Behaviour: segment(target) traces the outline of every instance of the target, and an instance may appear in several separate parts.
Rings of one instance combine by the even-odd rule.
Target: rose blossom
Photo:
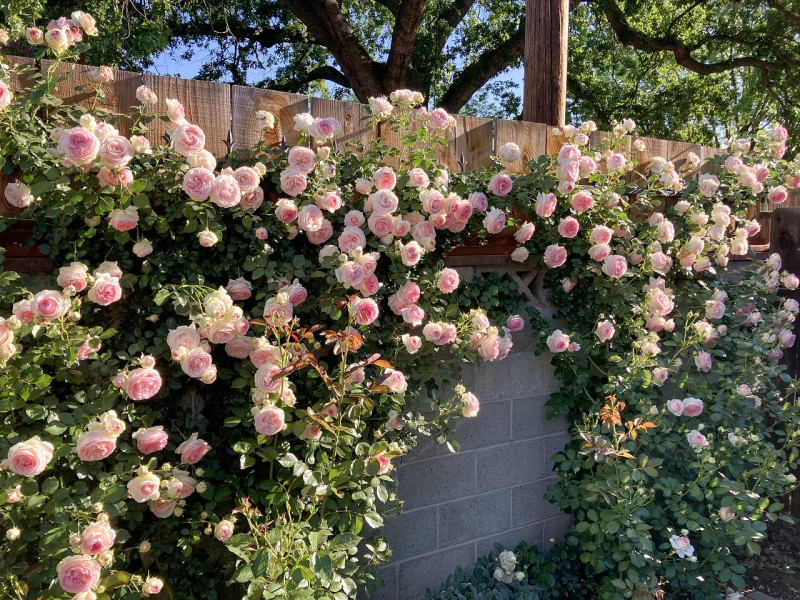
[[[788,195],[787,189],[783,186],[778,186],[769,190],[768,195],[768,199],[771,203],[776,204],[782,203],[787,199]]]
[[[214,232],[207,229],[205,229],[197,233],[198,243],[203,247],[211,247],[218,243],[219,239],[217,235]]]
[[[586,190],[580,190],[573,195],[570,204],[573,209],[578,212],[584,212],[594,206],[594,200],[590,191]]]
[[[579,222],[573,217],[569,216],[561,220],[558,226],[558,233],[563,237],[570,239],[576,237],[579,231]]]
[[[390,389],[393,393],[398,394],[404,393],[407,389],[407,382],[403,373],[393,369],[386,369],[385,373],[385,377],[381,383]]]
[[[569,347],[571,339],[560,330],[555,330],[546,340],[547,345],[551,352],[556,353],[560,353],[566,351]]]
[[[396,176],[394,170],[389,166],[385,166],[378,169],[373,176],[373,180],[377,189],[390,190],[394,189],[396,182]],[[421,180],[418,173],[416,173],[418,180]],[[417,185],[412,187],[425,187]]]
[[[255,428],[258,433],[265,436],[272,436],[277,434],[283,429],[285,421],[284,411],[280,408],[272,406],[273,407],[253,407],[252,412],[255,422]]]
[[[609,255],[604,260],[602,269],[605,274],[613,278],[618,278],[624,276],[628,268],[627,260],[622,255]]]
[[[510,176],[505,173],[498,173],[492,177],[489,183],[488,188],[495,196],[505,196],[510,193],[513,187],[513,182]]]
[[[605,320],[598,323],[596,329],[596,334],[599,339],[604,342],[614,337],[615,333],[615,329],[612,323],[607,320]]]
[[[547,266],[551,268],[557,268],[563,265],[566,261],[568,253],[566,249],[558,245],[551,245],[546,248],[544,255],[544,261]]]
[[[506,222],[506,214],[502,209],[496,208],[490,209],[485,218],[483,223],[488,234],[497,234],[504,229]]]
[[[210,354],[201,348],[196,348],[188,353],[180,362],[181,368],[186,375],[195,378],[200,378],[208,371],[212,364],[212,358]]]
[[[214,530],[214,534],[215,538],[222,542],[225,542],[230,539],[233,535],[235,528],[234,524],[228,520],[222,520],[215,526]]]
[[[31,309],[33,313],[47,320],[58,318],[64,316],[67,312],[69,308],[69,300],[56,291],[52,290],[43,290],[34,295],[31,301]]]
[[[232,175],[222,174],[215,178],[213,187],[211,191],[210,198],[211,202],[220,207],[225,208],[231,208],[239,204],[241,200],[241,189],[237,180]]]
[[[477,397],[472,392],[466,392],[461,396],[462,416],[469,418],[473,418],[478,415],[480,407],[480,403]]]
[[[280,173],[280,186],[282,191],[288,195],[294,197],[300,194],[306,189],[307,183],[306,175],[297,169],[288,169]]]
[[[69,164],[73,166],[80,166],[93,163],[97,157],[100,147],[100,140],[91,132],[81,127],[77,127],[66,130],[58,140],[58,149],[62,159]]]
[[[128,139],[119,135],[111,135],[104,138],[101,142],[99,147],[98,154],[101,164],[110,168],[118,169],[127,165],[132,159],[134,155],[134,150],[132,145]]]
[[[215,176],[213,172],[202,167],[196,167],[188,170],[185,174],[183,180],[183,189],[188,196],[194,200],[202,201],[208,198],[211,194],[214,188],[215,180]]]
[[[694,360],[696,366],[700,371],[707,372],[711,370],[712,366],[712,358],[709,353],[704,351],[700,351],[695,355]]]
[[[316,164],[316,154],[309,148],[299,146],[295,146],[288,152],[288,162],[291,168],[296,170],[303,174],[307,174],[313,171]]]
[[[110,225],[116,230],[122,232],[134,229],[138,224],[139,219],[138,214],[138,209],[134,206],[130,206],[125,209],[115,209],[110,212],[108,216]]]
[[[91,429],[81,434],[77,441],[77,454],[80,459],[88,462],[101,460],[111,455],[116,449],[116,436],[111,434],[104,429],[99,428],[97,429]]]
[[[506,162],[514,162],[520,159],[521,155],[521,151],[518,145],[512,142],[507,142],[498,149],[498,153],[502,160]]]
[[[667,408],[669,412],[676,416],[682,416],[684,409],[684,404],[682,400],[678,399],[672,399],[667,402]]]
[[[87,298],[92,302],[101,306],[107,306],[119,300],[122,295],[122,290],[118,279],[105,274],[100,274],[96,276],[94,284],[87,294]]]
[[[536,204],[536,213],[539,217],[546,218],[551,216],[555,209],[557,204],[557,199],[555,195],[551,193],[541,193],[537,195]]]
[[[369,325],[375,321],[379,315],[379,309],[377,304],[372,298],[357,298],[350,304],[350,312],[357,324],[362,326]]]
[[[694,398],[686,398],[683,402],[684,407],[683,411],[683,415],[689,417],[695,417],[699,416],[703,412],[704,404],[702,400]]]
[[[101,521],[90,524],[83,530],[80,548],[84,555],[96,555],[110,550],[115,541],[116,533],[111,527],[108,522]]]
[[[169,437],[162,426],[155,426],[147,428],[141,428],[132,434],[132,438],[136,441],[138,451],[145,455],[160,451],[164,449],[168,443]]]
[[[177,128],[173,133],[171,139],[171,143],[172,147],[185,157],[202,151],[205,147],[205,135],[203,131],[199,126],[187,123]]]
[[[7,463],[8,461],[8,468],[13,472],[24,477],[34,477],[43,472],[53,457],[54,447],[51,443],[42,441],[37,435],[25,441],[16,443],[9,449]]]
[[[177,503],[167,498],[161,498],[149,501],[148,504],[150,511],[158,518],[164,519],[172,516],[175,511]]]
[[[161,579],[156,577],[148,577],[142,586],[142,594],[146,596],[159,594],[162,590],[165,582]]]
[[[101,571],[101,566],[97,561],[86,555],[70,555],[60,561],[56,567],[59,585],[66,593],[77,594],[87,592],[96,587],[99,582]]]
[[[408,334],[405,334],[400,338],[409,354],[414,354],[420,350],[422,346],[422,341],[420,337],[416,336],[412,336]]]
[[[455,269],[449,268],[444,268],[439,274],[437,281],[437,286],[440,291],[445,294],[453,293],[460,283],[460,278],[458,273]]]
[[[194,464],[201,460],[210,449],[210,445],[202,439],[198,439],[198,433],[193,433],[191,437],[180,444],[176,449],[176,453],[181,454],[181,462],[188,464]]]
[[[68,266],[60,268],[57,282],[62,288],[72,287],[77,292],[81,292],[87,287],[88,267],[80,262],[73,262]]]
[[[706,437],[696,429],[691,431],[687,435],[687,440],[691,448],[697,452],[699,452],[708,445],[708,441]]]
[[[157,370],[150,368],[137,368],[129,373],[125,382],[125,389],[126,393],[132,400],[137,401],[145,400],[151,398],[157,394],[161,388],[162,384],[162,380],[160,374]]]
[[[28,186],[21,182],[8,182],[6,186],[4,193],[5,198],[9,204],[17,208],[24,208],[30,205],[35,200]]]

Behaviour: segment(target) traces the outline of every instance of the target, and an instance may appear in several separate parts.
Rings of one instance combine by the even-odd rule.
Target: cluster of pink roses
[[[70,20],[63,16],[49,22],[44,33],[41,29],[34,27],[27,27],[25,33],[27,41],[32,45],[46,45],[59,55],[83,40],[83,34],[91,36],[98,36],[98,31],[95,19],[89,14],[82,11],[76,11],[71,14]]]
[[[155,359],[151,356],[143,354],[139,361],[139,367],[127,372],[121,371],[113,378],[112,383],[117,387],[122,389],[128,397],[135,401],[140,401],[149,399],[155,396],[160,391],[162,384],[162,379],[160,374],[155,368]]]
[[[99,420],[90,423],[85,432],[81,434],[77,441],[77,454],[80,459],[88,462],[101,460],[107,458],[116,450],[118,437],[125,431],[126,425],[124,421],[119,419],[115,411],[111,410],[100,416]]]

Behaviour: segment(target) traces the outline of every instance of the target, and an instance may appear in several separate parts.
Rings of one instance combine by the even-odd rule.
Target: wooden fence
[[[299,135],[294,129],[293,115],[308,112],[317,117],[335,117],[342,123],[343,131],[336,141],[339,145],[358,140],[368,146],[372,140],[367,120],[362,120],[368,113],[365,105],[249,87],[118,70],[113,70],[113,81],[104,85],[105,98],[96,103],[100,108],[122,113],[139,104],[135,97],[136,88],[143,84],[151,88],[158,96],[163,111],[165,98],[176,98],[185,105],[187,121],[200,125],[206,133],[207,148],[220,158],[226,156],[231,148],[243,149],[250,148],[261,139],[273,145],[284,141],[290,146],[298,143]],[[458,115],[454,129],[448,133],[448,146],[440,148],[439,158],[451,171],[472,170],[489,165],[495,149],[510,141],[517,143],[522,151],[521,159],[508,167],[510,171],[524,171],[524,162],[549,152],[557,151],[562,141],[551,134],[551,127],[543,124]],[[639,162],[638,172],[646,172],[653,156],[661,156],[681,166],[691,151],[704,160],[714,155],[715,149],[693,144],[640,137],[646,145],[643,151],[632,150],[633,157]],[[58,84],[55,94],[67,102],[90,106],[94,99],[91,91],[74,89],[88,84],[90,67],[85,65],[60,64],[56,68],[51,61],[40,61],[39,70],[53,69],[69,77]],[[259,110],[270,110],[278,120],[275,130],[261,132],[254,115]],[[762,222],[761,242],[769,241],[770,206],[758,206],[752,213]],[[155,119],[150,125],[149,137],[153,143],[160,143],[165,132],[163,120]],[[29,58],[3,57],[6,62],[20,65],[33,63]],[[14,77],[10,83],[17,91],[27,86],[24,78]],[[394,132],[381,132],[388,145],[398,145]],[[0,214],[11,214],[12,210],[0,193]],[[123,122],[117,125],[123,134],[129,133],[130,123]],[[591,142],[599,143],[604,132],[594,132]],[[786,204],[800,206],[800,198],[792,197]],[[4,183],[0,178],[0,192]],[[510,252],[504,251],[505,260]]]

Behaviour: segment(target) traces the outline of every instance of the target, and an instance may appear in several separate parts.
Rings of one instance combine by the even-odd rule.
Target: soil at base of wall
[[[749,587],[768,595],[777,600],[800,600],[800,522],[792,524],[780,521],[770,528],[767,541],[762,548],[762,556],[746,560],[747,572],[746,579]]]

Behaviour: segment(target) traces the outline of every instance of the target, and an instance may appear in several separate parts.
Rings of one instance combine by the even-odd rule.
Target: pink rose
[[[341,251],[346,253],[357,249],[358,248],[366,248],[366,239],[363,232],[359,227],[347,226],[343,230],[338,239],[338,246]]]
[[[71,263],[69,266],[61,267],[57,279],[57,283],[63,288],[71,287],[77,292],[81,292],[86,288],[87,284],[88,268],[83,263]]]
[[[189,352],[187,356],[180,362],[181,368],[186,375],[195,378],[200,378],[208,371],[212,364],[212,358],[210,354],[201,348],[196,348]]]
[[[300,146],[296,146],[289,151],[288,158],[288,162],[291,168],[305,174],[311,173],[313,171],[316,164],[316,154],[309,148]]]
[[[317,245],[321,245],[327,242],[333,235],[333,227],[331,222],[327,219],[323,218],[319,229],[307,232],[307,237],[310,243]]]
[[[157,370],[150,368],[137,368],[129,373],[125,385],[126,394],[134,401],[139,401],[151,398],[157,394],[161,388],[162,384],[162,378]]]
[[[570,343],[570,338],[560,330],[556,330],[547,338],[546,343],[550,351],[554,353],[561,353],[568,350]]]
[[[484,220],[484,226],[488,234],[497,234],[504,229],[506,222],[506,214],[502,209],[496,208],[492,208],[487,214]]]
[[[213,172],[207,169],[200,167],[195,167],[187,171],[183,179],[183,189],[188,196],[194,200],[202,201],[208,198],[214,188],[215,180],[215,176]]]
[[[116,449],[116,436],[112,435],[104,429],[92,429],[81,434],[77,442],[77,454],[80,459],[84,461],[97,461],[109,457]]]
[[[437,286],[440,291],[445,294],[453,293],[460,283],[460,278],[458,273],[455,269],[449,268],[444,268],[439,274],[437,282]]]
[[[265,320],[268,325],[279,328],[285,326],[291,321],[293,314],[293,307],[291,303],[285,303],[279,302],[277,298],[272,298],[265,303],[264,311],[263,315]]]
[[[604,342],[609,340],[614,337],[615,333],[615,329],[612,323],[607,320],[605,320],[598,323],[596,329],[596,334],[600,341]]]
[[[415,327],[421,324],[425,317],[425,311],[418,304],[412,304],[401,309],[400,313],[402,316],[404,321],[413,327]]]
[[[572,281],[567,278],[565,278],[561,280],[562,288],[566,294],[572,291],[577,284],[577,282]]]
[[[488,199],[484,193],[480,192],[473,192],[469,194],[468,200],[472,205],[475,211],[481,212],[485,212],[488,208]]]
[[[420,337],[416,336],[411,336],[405,333],[402,337],[402,341],[405,347],[409,354],[414,354],[420,350],[422,346],[422,341]]]
[[[788,195],[787,189],[783,186],[778,186],[771,189],[768,193],[768,199],[771,203],[776,204],[782,203],[787,199]]]
[[[602,271],[610,277],[615,278],[622,277],[627,272],[628,266],[627,260],[622,255],[613,255],[613,254],[606,257],[603,264]]]
[[[198,439],[197,433],[193,433],[191,437],[179,445],[176,449],[176,453],[181,454],[181,462],[188,464],[195,464],[205,456],[210,449],[210,445],[202,439]]]
[[[76,594],[91,591],[99,582],[101,571],[101,567],[99,563],[88,556],[82,555],[70,555],[59,562],[56,568],[59,585],[66,593]]]
[[[28,186],[20,182],[11,182],[6,185],[4,193],[5,198],[9,204],[17,208],[24,208],[30,205],[34,199]]]
[[[369,218],[367,223],[370,231],[374,235],[380,238],[392,234],[395,219],[391,214],[379,213],[374,213]]]
[[[362,266],[358,263],[354,261],[349,261],[344,263],[336,269],[335,273],[337,281],[351,287],[356,287],[360,285],[364,277],[364,271]]]
[[[239,204],[241,200],[241,189],[236,179],[231,175],[222,174],[216,177],[210,196],[211,202],[223,208],[231,208]]]
[[[173,148],[185,157],[202,151],[205,147],[205,135],[203,131],[199,126],[191,124],[184,124],[177,128],[173,133],[171,139],[171,144]]]
[[[541,193],[537,195],[536,204],[536,213],[539,217],[546,218],[551,216],[555,209],[557,204],[557,199],[555,195],[551,193],[545,194]]]
[[[175,350],[179,348],[184,348],[191,350],[197,347],[200,343],[201,339],[193,324],[192,326],[180,326],[168,333],[167,339],[167,343],[171,350]]]
[[[492,177],[489,183],[488,188],[495,196],[504,196],[510,193],[513,187],[513,182],[510,176],[505,173],[498,173]]]
[[[43,472],[53,457],[54,448],[52,444],[41,440],[37,435],[25,441],[16,443],[9,449],[7,463],[8,461],[8,468],[13,472],[24,477],[34,477]]]
[[[590,237],[591,241],[595,244],[609,244],[611,240],[614,231],[607,227],[602,225],[597,225],[592,231]]]
[[[574,210],[578,212],[583,212],[593,207],[595,202],[590,191],[586,190],[580,190],[574,194],[571,200],[571,205]]]
[[[399,371],[391,369],[386,369],[385,373],[386,377],[381,383],[388,388],[394,393],[404,393],[407,389],[407,382],[403,373]]]
[[[525,324],[524,320],[521,316],[517,315],[512,315],[507,318],[506,327],[512,332],[516,332],[520,331],[524,328]]]
[[[625,155],[616,153],[612,153],[606,157],[606,163],[609,169],[613,171],[619,170],[623,169],[626,163]]]
[[[148,502],[149,509],[157,518],[161,518],[163,519],[172,516],[176,507],[176,501],[173,501],[166,498],[159,498]]]
[[[307,186],[307,182],[306,175],[302,172],[296,169],[288,169],[280,173],[280,185],[283,192],[292,197],[297,196],[305,190]]]
[[[31,308],[34,313],[44,319],[49,320],[59,318],[66,314],[70,305],[69,300],[56,291],[52,290],[43,290],[34,295],[31,304]]]
[[[371,207],[371,210],[379,214],[390,214],[397,210],[398,206],[398,198],[391,190],[382,188],[370,195],[368,201]],[[439,211],[431,211],[435,213]]]
[[[142,586],[142,594],[146,596],[154,595],[158,595],[162,590],[164,586],[164,580],[154,577],[149,577]]]
[[[697,430],[691,430],[687,435],[687,440],[691,448],[698,452],[708,445],[708,441],[706,437],[701,433]]]
[[[695,355],[694,360],[696,366],[700,371],[707,372],[711,370],[712,366],[712,358],[709,353],[704,351],[700,351]]]
[[[18,502],[22,498],[21,487],[22,486],[18,485],[17,486],[8,490],[6,497],[6,502],[12,504]]]
[[[380,287],[380,283],[377,277],[373,274],[365,277],[362,281],[358,289],[364,297],[371,296],[375,294],[379,291]]]
[[[12,308],[12,314],[18,318],[23,323],[28,323],[34,320],[36,314],[33,309],[33,299],[26,300],[22,300],[15,303]]]
[[[13,99],[13,94],[10,89],[8,85],[4,82],[0,80],[0,109],[7,108],[11,103]],[[28,31],[32,31],[32,28],[29,28]]]
[[[322,226],[324,218],[322,211],[314,204],[305,206],[301,209],[297,216],[298,226],[303,230],[307,232],[311,232],[319,230]]]
[[[551,245],[546,248],[544,255],[544,261],[547,266],[551,268],[557,268],[561,266],[566,262],[568,254],[566,249],[558,245]]]
[[[436,108],[430,112],[429,116],[430,124],[434,129],[443,130],[448,128],[450,124],[450,115],[442,108]]]
[[[240,206],[243,210],[256,210],[263,204],[264,198],[264,191],[261,187],[257,187],[254,191],[242,194]]]
[[[132,438],[136,441],[138,451],[146,455],[154,453],[163,450],[167,445],[169,438],[168,434],[164,430],[163,426],[155,426],[147,428],[141,428],[132,434]]]
[[[58,148],[62,159],[69,164],[76,167],[93,163],[97,157],[100,147],[100,141],[94,134],[81,127],[75,127],[64,132],[59,139],[58,144]]]
[[[351,210],[345,215],[344,220],[344,225],[347,227],[359,227],[365,223],[365,219],[364,215],[361,211],[355,210]]]
[[[295,307],[301,304],[306,300],[308,291],[296,278],[293,283],[282,290],[288,294],[290,304]],[[368,271],[365,267],[365,273]],[[362,267],[364,266],[362,262]]]
[[[704,404],[702,400],[694,398],[688,398],[683,401],[683,416],[692,417],[697,417],[703,412]]]
[[[286,224],[293,222],[298,217],[298,209],[294,201],[287,199],[279,199],[276,205],[275,214],[279,221]]]
[[[232,300],[237,301],[248,300],[252,295],[252,284],[244,278],[238,278],[234,280],[231,278],[225,288]]]
[[[684,409],[684,404],[682,400],[678,399],[672,399],[667,402],[666,406],[669,412],[676,416],[682,416]]]
[[[336,211],[342,207],[341,191],[337,190],[325,192],[321,197],[317,198],[315,202],[318,207],[323,210],[326,210],[331,213]]]
[[[111,135],[106,137],[101,141],[98,154],[101,164],[112,169],[118,169],[127,165],[132,159],[134,155],[134,151],[133,147],[128,139],[119,135]]]
[[[421,259],[423,251],[422,247],[416,241],[412,241],[407,244],[401,245],[400,250],[400,255],[403,265],[410,267],[416,265]]]
[[[120,232],[128,231],[135,228],[138,224],[139,219],[138,214],[138,210],[135,206],[131,206],[125,209],[115,209],[110,212],[108,216],[111,227]]]
[[[461,396],[462,412],[462,416],[469,418],[477,417],[480,407],[480,403],[477,397],[472,392],[466,392]]]
[[[570,216],[565,218],[560,221],[558,228],[558,233],[563,237],[570,239],[576,237],[579,231],[579,223],[575,218]]]
[[[254,376],[256,388],[268,394],[276,394],[280,392],[284,382],[282,378],[276,376],[281,369],[274,364],[270,363],[266,363],[259,367]]]
[[[309,129],[309,134],[314,137],[317,143],[324,143],[326,140],[331,139],[342,131],[342,127],[339,121],[332,117],[328,117],[324,118],[316,118],[310,126]]]
[[[265,436],[270,436],[275,435],[283,429],[285,421],[284,411],[280,408],[272,406],[273,407],[253,407],[252,411],[255,422],[255,428],[258,433]]]
[[[81,551],[87,555],[96,555],[110,550],[115,541],[116,533],[111,527],[108,522],[95,522],[88,525],[83,532],[80,547]]]
[[[242,360],[249,357],[252,351],[252,345],[251,338],[245,337],[238,338],[229,342],[225,345],[225,352],[230,356]]]
[[[225,344],[236,338],[238,333],[235,322],[228,320],[221,320],[212,324],[206,331],[208,341],[214,344]]]
[[[364,326],[369,325],[375,321],[379,315],[379,309],[377,304],[372,298],[355,298],[350,306],[350,313],[353,317],[356,324]]]
[[[94,284],[87,294],[88,299],[94,303],[103,306],[107,306],[119,300],[122,295],[122,290],[118,279],[104,274],[97,276]]]
[[[529,222],[525,222],[517,231],[515,234],[515,241],[519,244],[523,244],[531,239],[535,231],[535,225]]]
[[[214,533],[215,538],[222,542],[225,542],[232,537],[234,532],[235,528],[234,524],[230,521],[226,520],[222,520],[215,526]]]
[[[377,189],[381,190],[393,190],[396,184],[396,176],[393,169],[387,165],[378,169],[373,176],[373,180]],[[417,172],[417,180],[420,181],[419,175]],[[412,187],[425,187],[417,185]],[[425,175],[423,170],[422,175]],[[427,180],[426,175],[425,178]]]

